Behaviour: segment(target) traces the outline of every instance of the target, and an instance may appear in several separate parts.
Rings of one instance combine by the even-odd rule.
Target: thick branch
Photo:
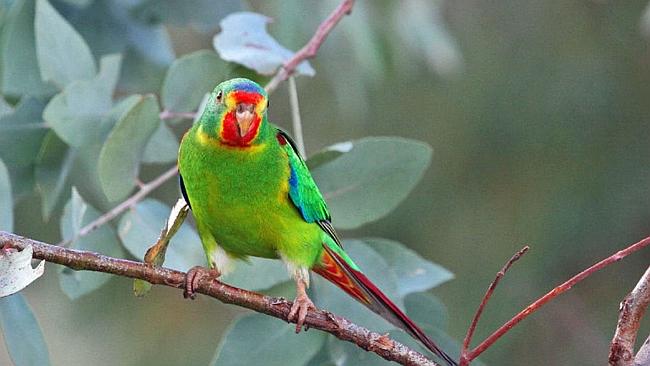
[[[349,14],[354,4],[354,0],[344,0],[319,26],[312,37],[302,49],[295,53],[293,57],[285,62],[284,64],[266,86],[265,88],[269,93],[276,89],[280,83],[286,80],[292,75],[299,64],[305,60],[315,57],[319,48],[332,30],[346,14]]]
[[[21,250],[31,245],[33,249],[33,258],[63,265],[76,270],[87,270],[107,273],[144,280],[154,284],[180,288],[184,287],[185,273],[161,267],[155,267],[139,262],[109,257],[92,252],[75,250],[48,244],[0,231],[0,248],[7,245]],[[410,366],[436,366],[437,364],[417,352],[394,340],[354,324],[348,320],[320,309],[316,309],[308,313],[305,323],[306,326],[324,331],[333,335],[340,339],[353,343],[365,350],[373,352],[387,360]],[[200,283],[196,291],[226,303],[240,306],[287,321],[288,316],[292,303],[280,298],[275,298],[233,287],[218,281],[205,281]]]
[[[586,269],[555,288],[529,305],[494,332],[468,354],[466,358],[470,361],[477,357],[496,342],[500,338],[516,325],[550,301],[559,295],[567,291],[580,282],[592,274],[605,267],[620,260],[633,253],[650,245],[650,237],[648,237],[619,251]]]
[[[615,366],[633,366],[635,362],[634,349],[637,335],[641,320],[650,302],[650,266],[646,271],[632,291],[624,298],[620,305],[620,310],[618,322],[615,334],[611,343],[609,358],[609,364]]]

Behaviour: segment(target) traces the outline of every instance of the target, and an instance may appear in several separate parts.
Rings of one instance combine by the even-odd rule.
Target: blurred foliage
[[[504,279],[479,325],[475,343],[533,299],[588,264],[650,233],[648,202],[650,156],[649,102],[648,1],[507,1],[495,2],[406,0],[399,2],[359,0],[310,63],[317,74],[297,79],[307,150],[316,153],[307,160],[323,191],[335,191],[343,181],[372,187],[330,199],[335,223],[346,239],[346,245],[355,259],[430,334],[453,354],[489,281],[507,258],[525,243],[533,249]],[[148,182],[174,163],[179,138],[192,122],[183,119],[159,120],[158,111],[193,111],[216,82],[234,76],[252,77],[262,83],[268,79],[247,68],[223,60],[212,47],[224,17],[242,9],[271,17],[255,29],[269,33],[285,50],[298,50],[338,2],[169,0],[0,0],[0,155],[11,180],[0,178],[0,215],[13,204],[2,195],[11,186],[15,217],[0,216],[0,222],[14,221],[17,233],[53,243],[70,236],[80,222],[106,211],[137,189],[136,179]],[[282,347],[305,347],[289,357],[298,365],[377,364],[376,356],[314,331],[294,337],[288,324],[211,301],[182,302],[178,291],[156,287],[143,301],[133,298],[130,280],[113,278],[96,291],[99,282],[73,272],[46,270],[45,277],[10,298],[24,319],[35,319],[20,297],[27,298],[41,326],[53,365],[181,365],[228,364],[252,355],[272,362],[280,351],[263,342],[266,334],[282,336]],[[603,364],[621,299],[636,282],[650,259],[650,253],[641,253],[588,280],[513,330],[482,357],[490,365]],[[73,244],[108,254],[126,248],[129,255],[140,259],[164,224],[171,203],[179,196],[176,182],[170,182],[98,233],[101,243],[90,236]],[[240,286],[292,298],[293,291],[282,263],[260,259],[242,265],[226,280]],[[414,347],[418,345],[317,277],[313,295],[317,304],[333,309],[375,330],[383,330]],[[182,270],[204,259],[194,231],[186,223],[172,242],[166,264]],[[0,351],[0,364],[8,363],[23,346],[43,351],[34,320],[19,321],[35,341],[17,345],[7,336],[8,352]],[[282,85],[271,98],[270,119],[286,129],[291,121],[287,95]],[[376,149],[380,140],[369,135],[397,135],[392,148]],[[70,281],[79,299],[71,301],[57,282]],[[429,261],[433,259],[456,274],[455,280],[430,291],[451,278],[451,272]],[[408,269],[423,268],[424,276],[410,279]],[[640,334],[648,334],[647,321]]]

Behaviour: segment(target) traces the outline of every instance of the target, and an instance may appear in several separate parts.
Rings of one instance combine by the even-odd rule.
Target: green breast
[[[306,223],[289,200],[288,191],[289,167],[286,155],[274,138],[260,145],[248,148],[229,147],[213,140],[199,138],[198,126],[194,126],[183,139],[179,156],[179,167],[197,224],[207,227],[220,246],[235,256],[254,256],[272,258],[282,256],[300,264],[311,265],[321,250],[321,232],[317,225]]]

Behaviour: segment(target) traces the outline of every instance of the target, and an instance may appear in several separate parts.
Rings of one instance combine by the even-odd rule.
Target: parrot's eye
[[[266,105],[267,109],[268,109],[270,105],[270,103],[271,102],[267,101],[267,107]]]
[[[223,93],[221,90],[217,93],[216,98],[217,103],[221,103],[222,101]]]

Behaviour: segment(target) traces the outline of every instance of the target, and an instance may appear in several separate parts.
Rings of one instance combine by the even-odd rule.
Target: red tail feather
[[[392,324],[402,329],[425,345],[425,347],[444,360],[451,366],[457,366],[456,362],[436,345],[411,319],[406,315],[361,272],[350,267],[343,258],[342,258],[325,244],[321,264],[312,269],[317,273],[331,282],[335,284],[351,296],[388,321]]]

